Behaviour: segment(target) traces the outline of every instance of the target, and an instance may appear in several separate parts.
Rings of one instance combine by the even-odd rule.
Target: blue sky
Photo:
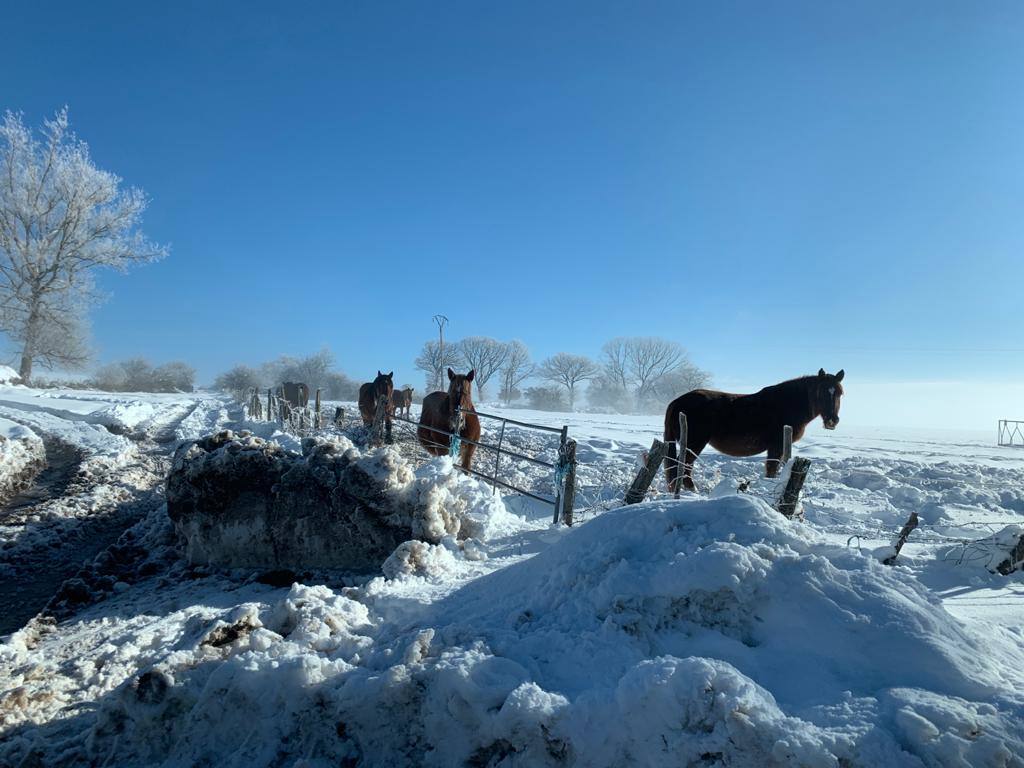
[[[165,262],[100,280],[111,297],[94,315],[94,333],[100,362],[135,355],[192,361],[205,382],[231,364],[332,347],[342,368],[358,379],[392,367],[400,381],[421,382],[411,363],[439,311],[451,317],[450,334],[521,338],[538,359],[562,349],[597,356],[602,342],[616,335],[661,335],[682,342],[723,387],[755,387],[800,373],[845,367],[849,384],[939,383],[960,398],[959,382],[982,381],[1012,418],[1024,364],[1020,297],[1024,275],[1024,90],[1024,7],[1018,3],[215,3],[67,3],[15,3],[6,9],[0,108],[21,109],[32,124],[68,103],[74,128],[90,144],[96,161],[152,195],[144,229],[173,248]]]

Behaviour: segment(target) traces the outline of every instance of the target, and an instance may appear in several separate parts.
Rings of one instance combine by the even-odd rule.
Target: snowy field
[[[1024,579],[989,572],[1006,547],[991,535],[1024,521],[1024,451],[995,448],[994,436],[813,427],[794,451],[813,460],[803,497],[804,521],[787,521],[755,495],[731,493],[738,481],[759,476],[764,464],[705,452],[694,475],[702,493],[671,500],[660,478],[649,502],[625,509],[618,504],[643,451],[661,431],[659,418],[484,409],[521,420],[568,427],[579,448],[578,525],[551,526],[549,506],[453,473],[447,458],[429,462],[399,426],[393,461],[404,479],[462,514],[471,537],[402,544],[374,576],[299,572],[290,577],[188,566],[161,502],[160,482],[178,443],[228,426],[299,445],[269,425],[243,422],[236,406],[213,396],[116,395],[0,388],[0,416],[74,447],[89,472],[29,517],[0,519],[8,581],[33,578],[13,563],[109,514],[112,505],[76,503],[121,481],[121,524],[135,524],[62,590],[51,621],[33,620],[0,644],[0,765],[451,766],[583,765],[862,766],[1024,766]],[[509,426],[504,443],[514,450],[553,459],[557,437]],[[501,476],[541,495],[551,495],[554,479],[542,468],[508,463]],[[881,565],[879,554],[914,510],[922,520],[895,567]],[[496,437],[497,422],[484,422],[487,439]],[[762,480],[753,487],[766,496],[773,485]]]

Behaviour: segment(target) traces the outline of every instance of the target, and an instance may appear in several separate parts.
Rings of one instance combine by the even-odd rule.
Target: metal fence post
[[[559,474],[563,471],[562,458],[564,455],[567,438],[568,425],[563,425],[561,432],[558,453],[558,459],[556,463],[556,491],[553,520],[552,523],[557,524],[560,516],[562,495],[563,490],[562,485],[563,478]]]
[[[562,499],[562,522],[569,527],[573,524],[573,514],[575,494],[576,468],[576,450],[577,444],[575,440],[569,439],[566,444],[564,456],[559,459],[568,468],[565,475],[564,488]]]
[[[502,419],[502,422],[496,453],[495,463],[492,480],[492,495],[496,493],[497,482],[497,477],[499,469],[501,457],[501,450],[507,421]]]

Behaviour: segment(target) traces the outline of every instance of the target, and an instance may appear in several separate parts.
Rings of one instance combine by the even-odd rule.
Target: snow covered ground
[[[30,482],[43,465],[45,460],[45,452],[43,442],[33,431],[22,425],[0,418],[0,502],[5,501]]]
[[[424,463],[410,440],[392,449],[418,462],[417,483],[459,490],[477,521],[474,539],[403,543],[374,578],[303,572],[288,580],[186,565],[158,497],[112,552],[96,561],[89,578],[104,588],[56,626],[35,622],[0,644],[0,765],[435,765],[1024,766],[1024,579],[993,574],[986,568],[1006,545],[980,540],[1009,525],[1024,525],[1024,452],[995,448],[987,435],[812,429],[795,451],[814,460],[804,492],[805,522],[785,520],[756,496],[728,493],[738,480],[759,475],[761,460],[736,460],[707,451],[695,474],[703,494],[666,499],[661,479],[651,501],[627,509],[616,506],[643,450],[660,432],[660,418],[506,411],[512,418],[568,427],[579,444],[580,525],[551,527],[549,506],[452,474],[447,458]],[[238,416],[225,401],[197,395],[189,406],[68,393],[23,403],[34,430],[51,418],[106,431],[115,417],[130,433],[187,437],[231,423]],[[509,426],[504,441],[512,449],[553,459],[557,438]],[[895,567],[881,565],[878,554],[914,510],[922,519]],[[542,495],[553,491],[553,478],[543,468],[514,464],[502,476]],[[272,425],[233,424],[271,437]],[[1,407],[17,410],[17,397],[0,394]]]

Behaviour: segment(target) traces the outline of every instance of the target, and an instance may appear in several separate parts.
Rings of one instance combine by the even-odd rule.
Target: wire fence
[[[427,443],[436,449],[447,451],[456,460],[464,443],[492,453],[494,461],[483,466],[489,466],[489,472],[471,467],[463,468],[469,473],[491,483],[494,490],[499,486],[553,507],[553,522],[558,522],[560,515],[563,521],[571,524],[575,503],[575,476],[576,472],[575,443],[568,435],[568,426],[556,427],[532,423],[475,410],[463,413],[457,409],[453,417],[455,424],[461,424],[462,417],[467,413],[498,423],[497,443],[471,439],[460,434],[461,430],[453,426],[448,430],[433,425],[425,426],[418,421],[395,414],[389,417],[392,422],[399,424],[399,434],[406,439]],[[506,429],[509,424],[534,432],[558,436],[557,457],[554,462],[510,448],[505,443]],[[551,473],[553,493],[547,496],[516,484],[501,474],[502,460],[514,462],[523,462],[543,469]]]
[[[553,507],[553,522],[570,522],[622,505],[621,495],[609,499],[609,484],[584,485],[576,480],[575,441],[568,437],[568,426],[554,427],[474,410],[474,415],[497,425],[497,442],[469,439],[453,431],[431,426],[428,433],[438,435],[432,444],[457,458],[463,442],[490,453],[494,459],[466,470],[490,484],[495,492],[500,487]],[[990,563],[1007,548],[995,535],[1009,525],[1018,525],[1020,520],[998,520],[974,520],[961,523],[931,523],[919,521],[909,543],[949,547],[940,557],[957,565]],[[698,453],[685,449],[697,493],[707,495],[726,479],[738,489],[753,492],[771,503],[781,497],[787,480],[785,470],[772,479],[764,476],[765,458],[733,459],[718,465],[698,461]],[[344,410],[338,408],[334,418],[326,418],[320,405],[318,392],[315,406],[290,404],[279,391],[267,390],[265,397],[254,389],[245,405],[249,418],[277,421],[283,430],[301,437],[317,433],[328,423],[344,430]],[[829,533],[847,536],[846,545],[861,548],[864,541],[893,542],[900,527],[865,523],[813,506],[812,518],[827,523]],[[518,464],[537,467],[550,475],[552,492],[545,494],[533,484],[529,489],[501,472]],[[537,435],[558,436],[557,444],[528,453],[525,448],[509,447],[507,427],[511,425]],[[392,413],[376,420],[383,425],[389,420],[397,426],[391,438],[419,445],[419,421]],[[999,420],[999,445],[1024,447],[1024,421]],[[913,486],[940,492],[960,486],[958,477],[929,478],[915,475]],[[657,499],[671,498],[672,492],[659,480],[650,489],[649,498]],[[673,464],[681,475],[684,463],[681,458],[666,456],[662,470]],[[553,449],[556,457],[553,461],[541,457]],[[369,426],[366,437],[371,441],[375,438]],[[638,451],[639,464],[645,459]]]

